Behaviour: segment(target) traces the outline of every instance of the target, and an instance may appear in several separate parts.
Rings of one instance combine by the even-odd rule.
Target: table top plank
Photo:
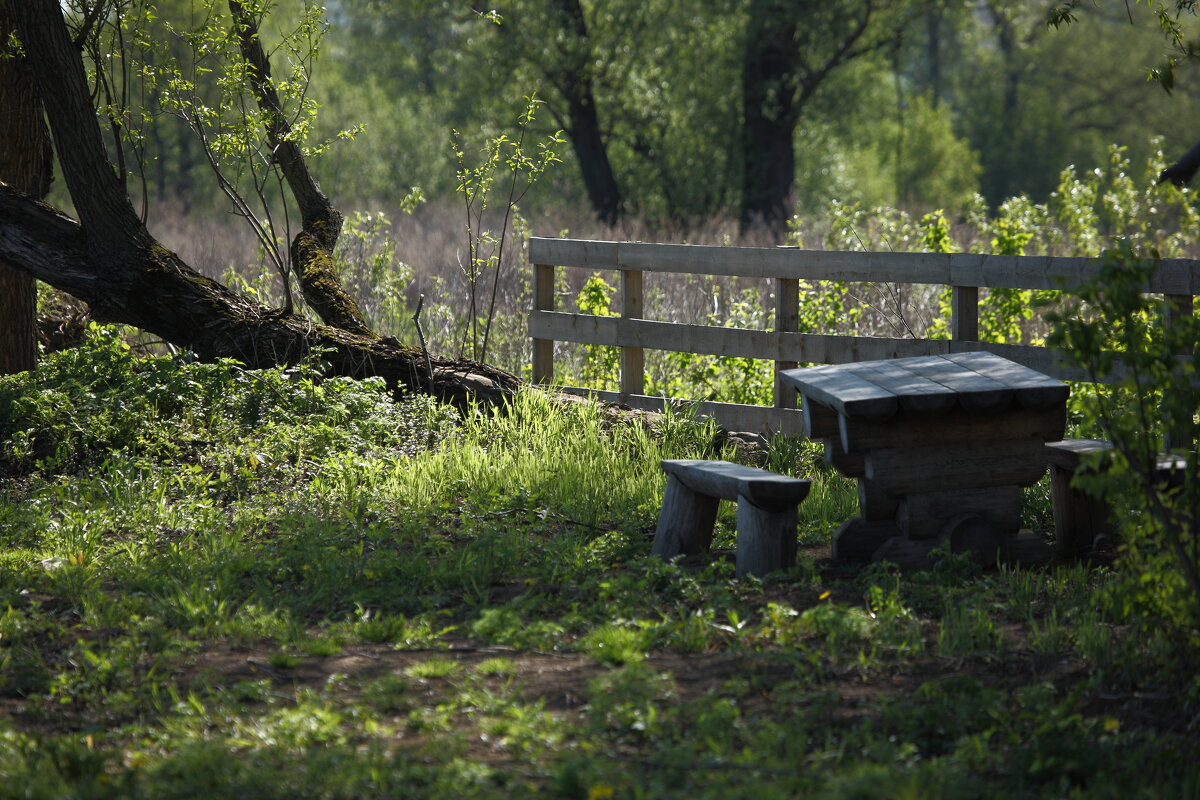
[[[965,410],[979,412],[1000,411],[1012,405],[1015,390],[1001,382],[956,363],[942,356],[929,356],[895,360],[897,365],[915,374],[940,384],[955,392],[959,403]]]
[[[958,404],[957,393],[952,389],[915,373],[889,361],[870,361],[844,365],[845,369],[895,394],[903,410],[914,413],[935,413],[948,411]]]
[[[1050,408],[1065,402],[1069,394],[1069,387],[1064,383],[1034,370],[986,351],[951,354],[943,357],[952,362],[1004,384],[1014,389],[1018,403],[1023,407],[1038,410]]]
[[[969,412],[984,414],[1012,409],[1015,405],[1034,412],[1052,409],[1064,403],[1069,394],[1069,387],[1064,383],[986,351],[860,362],[789,370],[780,373],[785,382],[796,387],[807,399],[820,403],[849,418],[885,420],[900,409],[916,415],[946,413],[959,406]]]
[[[781,371],[780,375],[787,382],[797,387],[805,397],[826,405],[849,417],[879,420],[888,418],[895,413],[899,405],[896,394],[845,369],[844,364]]]

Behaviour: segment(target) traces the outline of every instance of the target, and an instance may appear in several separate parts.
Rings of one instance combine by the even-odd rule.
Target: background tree
[[[791,211],[789,201],[795,178],[795,137],[798,121],[815,93],[835,70],[850,62],[897,42],[903,17],[892,4],[891,13],[872,0],[832,3],[809,0],[750,0],[741,77],[743,112],[742,151],[743,170],[740,218],[743,229],[758,223],[780,234]]]
[[[580,0],[549,0],[544,13],[550,21],[550,30],[545,33],[550,43],[547,50],[553,52],[553,65],[543,65],[544,80],[556,90],[562,102],[551,108],[559,125],[569,138],[577,159],[590,203],[599,220],[605,225],[616,225],[623,211],[621,193],[611,164],[597,106],[592,69],[596,60],[583,7]],[[516,17],[508,24],[506,31],[529,29],[521,17]]]
[[[490,73],[502,79],[495,91],[503,93],[505,84],[534,86],[546,102],[556,125],[567,133],[591,208],[601,222],[612,226],[626,213],[654,218],[700,218],[717,212],[725,196],[709,187],[728,178],[721,147],[728,145],[728,134],[712,123],[720,118],[716,107],[730,97],[720,65],[725,41],[736,22],[728,3],[611,2],[510,0],[497,6],[503,21],[491,31],[495,56]],[[681,175],[679,156],[689,154],[695,159]]]

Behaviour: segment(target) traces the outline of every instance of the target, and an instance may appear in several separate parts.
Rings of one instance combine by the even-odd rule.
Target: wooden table
[[[921,561],[940,542],[950,540],[952,550],[972,551],[989,560],[1019,548],[1016,539],[1021,527],[1021,487],[1036,483],[1046,471],[1045,443],[1063,438],[1069,389],[1064,383],[988,352],[873,361],[789,370],[781,374],[802,395],[805,429],[811,439],[824,440],[826,457],[842,474],[859,479],[860,516],[846,522],[834,536],[834,558],[858,561],[887,559],[901,563]]]

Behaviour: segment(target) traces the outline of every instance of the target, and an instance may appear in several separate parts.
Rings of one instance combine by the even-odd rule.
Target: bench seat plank
[[[777,509],[796,505],[808,495],[811,485],[809,481],[781,475],[757,468],[720,461],[692,460],[662,460],[661,467],[669,475],[674,476],[694,492],[736,502],[741,496],[763,509]]]

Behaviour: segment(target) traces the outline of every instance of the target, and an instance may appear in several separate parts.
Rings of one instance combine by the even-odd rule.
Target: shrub
[[[1064,351],[1069,359],[1086,370],[1093,381],[1112,380],[1111,392],[1096,392],[1081,411],[1115,445],[1109,469],[1074,479],[1083,489],[1108,496],[1117,508],[1129,581],[1116,599],[1124,611],[1149,618],[1170,620],[1193,631],[1200,620],[1200,541],[1196,525],[1200,515],[1200,493],[1195,446],[1196,412],[1200,405],[1200,322],[1189,307],[1172,316],[1161,312],[1162,299],[1141,293],[1146,282],[1157,269],[1157,253],[1145,257],[1126,244],[1105,254],[1099,279],[1077,290],[1080,300],[1049,316],[1054,327],[1048,342]],[[1184,466],[1169,485],[1158,478],[1160,444],[1166,439]]]

